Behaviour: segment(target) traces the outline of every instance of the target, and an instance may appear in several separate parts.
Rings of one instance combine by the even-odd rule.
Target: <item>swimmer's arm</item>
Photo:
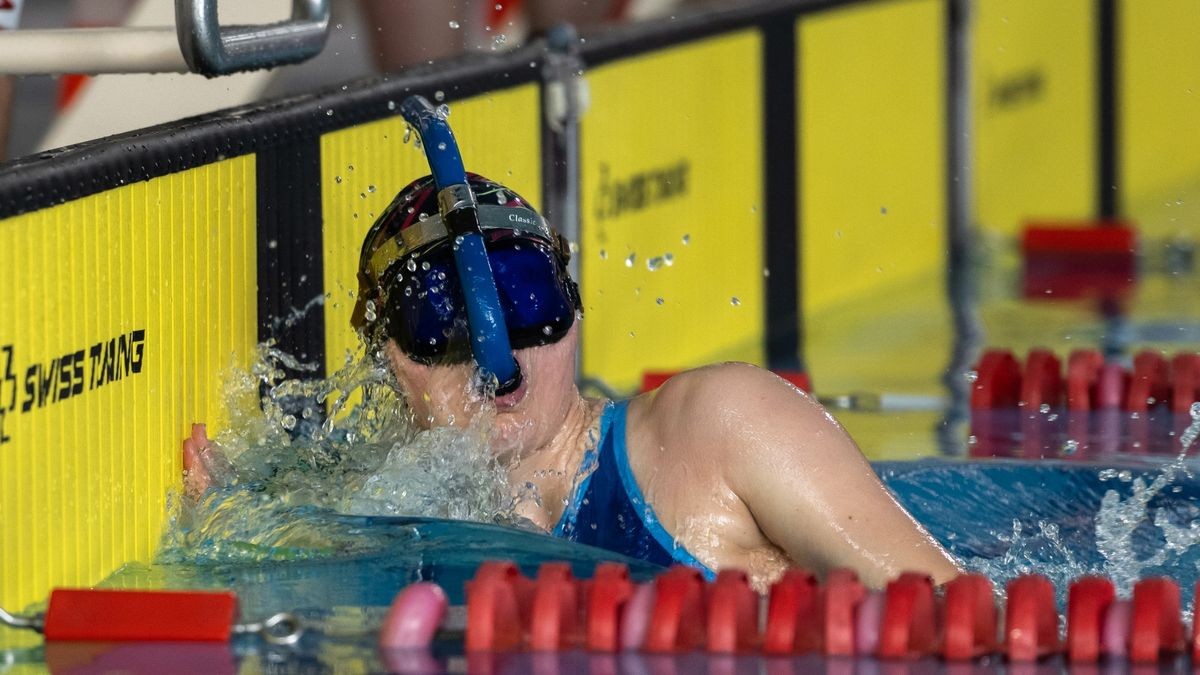
[[[924,571],[940,584],[961,572],[951,558],[889,494],[846,431],[814,400],[768,372],[743,364],[717,366],[694,396],[712,400],[695,402],[699,408],[714,411],[703,426],[716,458],[721,458],[725,480],[747,507],[761,532],[799,564],[824,572],[835,567],[851,567],[869,586],[878,587],[902,571]]]

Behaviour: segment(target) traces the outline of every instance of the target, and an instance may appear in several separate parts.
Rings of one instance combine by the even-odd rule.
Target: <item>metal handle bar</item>
[[[0,74],[29,75],[33,74],[191,72],[212,76],[299,62],[318,54],[325,44],[329,26],[330,0],[293,0],[292,15],[289,21],[259,26],[219,26],[216,0],[175,0],[176,26],[0,31]]]
[[[190,70],[210,76],[263,68],[302,61],[320,52],[327,38],[330,13],[330,0],[293,0],[291,20],[269,25],[220,27],[216,0],[176,0],[176,27],[180,48]]]

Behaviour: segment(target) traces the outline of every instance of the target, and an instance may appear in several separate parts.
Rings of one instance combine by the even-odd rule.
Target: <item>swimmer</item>
[[[465,426],[487,406],[495,406],[493,449],[515,488],[533,485],[540,499],[519,502],[519,514],[557,536],[662,564],[684,562],[711,574],[722,568],[746,569],[761,589],[794,565],[821,573],[840,566],[855,570],[864,582],[877,588],[902,571],[924,571],[940,584],[960,572],[952,557],[893,499],[844,429],[814,399],[768,371],[741,362],[712,365],[678,374],[656,390],[622,402],[583,398],[574,381],[582,305],[576,286],[567,271],[567,243],[515,191],[473,174],[468,180],[479,204],[479,219],[523,383],[513,392],[481,401],[449,236],[438,212],[436,188],[429,176],[404,188],[367,234],[360,257],[360,289],[352,323],[381,349],[398,387],[422,427]]]

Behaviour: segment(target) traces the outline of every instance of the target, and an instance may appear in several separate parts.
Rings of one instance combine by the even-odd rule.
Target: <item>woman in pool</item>
[[[842,427],[815,400],[767,371],[742,363],[723,363],[678,374],[656,391],[618,402],[582,398],[574,381],[581,303],[566,267],[569,254],[563,241],[524,200],[507,188],[478,176],[470,176],[481,224],[523,382],[515,391],[498,397],[480,396],[447,231],[440,218],[432,179],[423,178],[403,189],[366,235],[360,263],[360,293],[352,322],[370,338],[381,342],[389,365],[420,426],[464,425],[494,405],[493,450],[509,469],[512,486],[535,485],[540,499],[521,503],[522,515],[556,535],[659,563],[686,562],[708,572],[727,567],[744,568],[763,586],[794,565],[822,572],[839,566],[854,569],[867,584],[878,587],[903,570],[925,571],[942,583],[959,572],[953,560],[893,499]]]

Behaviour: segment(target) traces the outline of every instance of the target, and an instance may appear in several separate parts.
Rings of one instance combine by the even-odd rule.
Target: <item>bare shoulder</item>
[[[790,383],[764,369],[746,363],[729,362],[702,367],[681,373],[670,379],[657,390],[634,399],[629,409],[630,425],[654,436],[656,444],[669,446],[681,443],[692,447],[717,449],[731,447],[720,441],[783,424],[792,430],[830,428],[840,429],[840,425],[811,397]]]

